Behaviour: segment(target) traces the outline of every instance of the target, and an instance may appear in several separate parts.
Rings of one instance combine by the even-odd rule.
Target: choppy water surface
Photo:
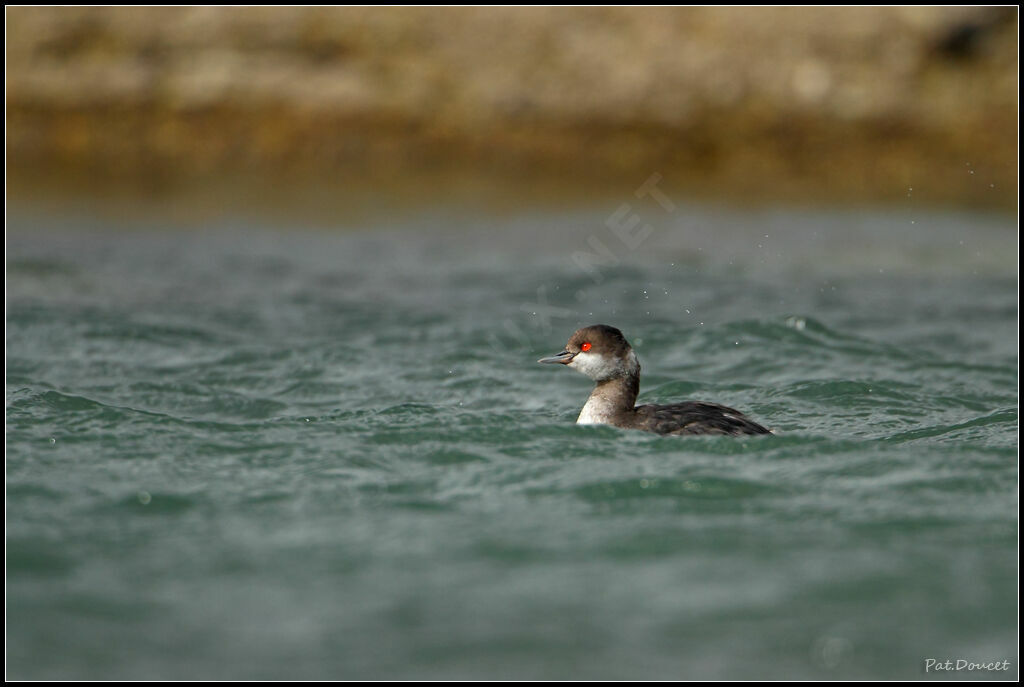
[[[1017,341],[1016,233],[1011,221],[966,215],[739,213],[681,210],[652,230],[616,237],[602,212],[508,217],[429,215],[382,229],[327,231],[239,222],[190,231],[71,218],[9,217],[7,272],[7,641],[9,678],[922,678],[925,658],[1012,662],[1009,671],[957,677],[1016,677]],[[632,340],[644,366],[641,403],[703,398],[739,407],[779,433],[767,438],[676,438],[572,424],[590,386],[585,377],[533,362],[559,350],[577,325],[616,324]]]

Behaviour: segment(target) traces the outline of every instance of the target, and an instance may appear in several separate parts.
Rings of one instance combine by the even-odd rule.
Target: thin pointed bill
[[[561,364],[568,364],[576,355],[564,349],[563,351],[553,356],[542,358],[537,361],[538,363]]]

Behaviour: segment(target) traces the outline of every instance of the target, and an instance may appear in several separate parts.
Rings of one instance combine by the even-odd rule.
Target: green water
[[[607,228],[613,205],[590,212],[498,216],[436,212],[382,226],[315,229],[238,221],[182,230],[171,224],[102,221],[88,215],[7,217],[7,669],[9,678],[163,679],[254,678],[881,678],[932,679],[924,660],[1011,661],[1007,672],[956,673],[955,678],[1017,678],[1017,234],[1011,219],[949,214],[736,212],[683,207],[630,246]],[[584,377],[533,361],[559,351],[574,328],[599,321],[623,328],[644,365],[640,402],[705,399],[738,407],[778,433],[768,438],[678,438],[572,424],[590,386]]]

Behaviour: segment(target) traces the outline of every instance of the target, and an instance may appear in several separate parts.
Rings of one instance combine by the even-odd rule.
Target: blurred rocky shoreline
[[[279,192],[313,183],[355,190],[401,187],[430,196],[488,181],[510,193],[576,197],[608,185],[632,188],[657,171],[693,197],[762,202],[915,202],[1000,209],[1017,206],[1017,7],[770,8],[160,7],[17,7],[6,9],[7,151],[8,196],[73,191],[172,194],[220,183],[250,188],[246,178]]]

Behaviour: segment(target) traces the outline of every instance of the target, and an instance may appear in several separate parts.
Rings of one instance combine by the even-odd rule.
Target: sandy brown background
[[[611,183],[633,188],[656,170],[692,197],[761,202],[898,202],[911,195],[921,203],[1015,208],[1017,175],[1017,9],[1005,8],[207,8],[17,7],[6,9],[8,195],[27,197],[62,190],[97,195],[112,193],[165,196],[218,189],[218,196],[259,201],[295,188],[376,192],[434,197],[461,192],[578,198]]]

